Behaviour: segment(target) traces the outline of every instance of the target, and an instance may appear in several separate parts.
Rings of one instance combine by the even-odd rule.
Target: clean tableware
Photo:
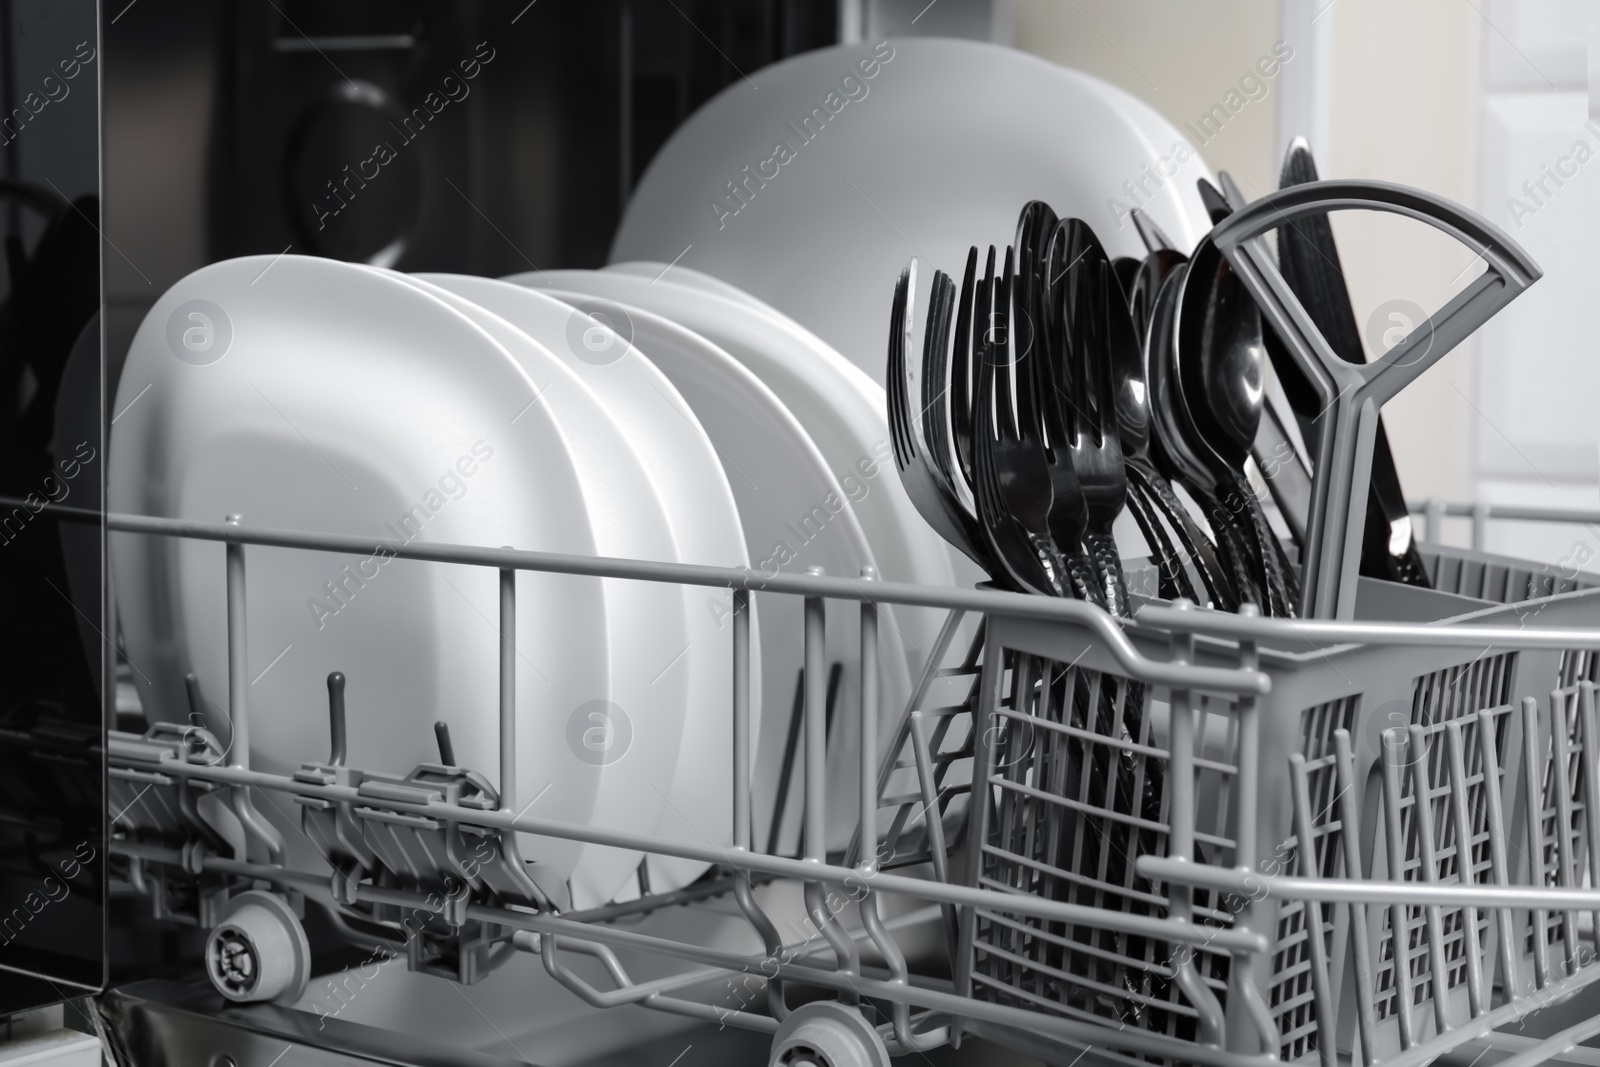
[[[815,565],[834,575],[854,575],[878,564],[856,514],[842,503],[871,490],[865,470],[837,479],[810,436],[771,390],[732,356],[702,336],[650,311],[622,303],[595,309],[592,296],[556,290],[543,291],[576,309],[589,328],[602,325],[580,310],[591,306],[599,315],[624,313],[635,344],[667,377],[696,414],[722,463],[738,509],[756,574],[797,573]],[[799,827],[798,782],[782,773],[793,747],[797,687],[803,646],[801,604],[795,597],[758,597],[751,638],[762,653],[752,665],[752,690],[759,686],[764,726],[757,739],[752,808],[758,843],[793,850]],[[855,721],[854,686],[859,664],[859,613],[842,602],[830,605],[826,617],[826,660],[839,668],[837,744],[829,749],[828,775],[841,801],[829,805],[829,848],[844,848],[852,830],[854,791],[845,786],[855,772],[853,736],[842,724]],[[884,701],[904,700],[909,686],[902,649],[891,634],[880,632],[880,663]],[[707,594],[703,606],[725,636],[730,616],[727,596]],[[820,526],[813,511],[819,504],[830,518]],[[830,501],[840,506],[836,515],[828,510]],[[873,478],[887,475],[873,468]]]
[[[1134,208],[1149,216],[1181,250],[1191,248],[1206,228],[1193,183],[1210,172],[1184,132],[1132,95],[1095,78],[1018,51],[975,41],[923,38],[820,49],[765,68],[753,83],[734,83],[685,122],[656,154],[629,201],[609,259],[678,262],[730,282],[803,324],[878,382],[884,381],[883,315],[890,282],[911,254],[954,277],[968,246],[1010,242],[1018,204],[1041,198],[1065,214],[1094,220],[1115,255],[1143,254],[1144,246],[1129,216]],[[837,112],[821,130],[813,110],[847,77]],[[1018,101],[1049,101],[1048,108],[1018,107]]]
[[[1159,471],[1171,484],[1183,486],[1200,507],[1212,527],[1220,559],[1237,603],[1262,603],[1249,549],[1236,525],[1227,519],[1216,496],[1216,479],[1190,443],[1198,434],[1181,398],[1176,380],[1175,331],[1178,304],[1189,263],[1179,264],[1158,291],[1152,309],[1151,325],[1147,337],[1147,367],[1152,419],[1152,457]]]
[[[675,284],[700,289],[706,292],[742,302],[756,308],[765,310],[768,305],[741,289],[717,277],[682,265],[647,261],[629,261],[608,264],[603,271],[623,273],[649,278],[653,282],[665,279]]]
[[[1259,312],[1245,289],[1215,246],[1203,240],[1191,259],[1178,299],[1175,347],[1175,400],[1189,412],[1189,423],[1197,432],[1188,445],[1214,478],[1212,522],[1234,526],[1251,559],[1257,590],[1264,595],[1263,612],[1280,617],[1294,614],[1299,587],[1243,469],[1260,423],[1264,394],[1264,346]]]
[[[1085,546],[1089,517],[1088,505],[1071,456],[1071,390],[1063,391],[1053,374],[1061,352],[1060,279],[1066,270],[1065,262],[1048,259],[1058,221],[1054,211],[1041,201],[1030,201],[1019,215],[1016,240],[1016,284],[1011,301],[1013,345],[1020,361],[1019,372],[1027,375],[1035,393],[1040,422],[1038,437],[1051,486],[1048,525],[1064,569],[1062,580],[1076,597],[1105,605],[1105,593]]]
[[[1054,394],[1067,402],[1057,404],[1064,432],[1063,446],[1076,473],[1086,512],[1086,525],[1082,537],[1100,579],[1100,599],[1114,616],[1132,617],[1118,547],[1112,533],[1114,519],[1123,511],[1128,489],[1118,423],[1112,349],[1134,343],[1125,299],[1106,253],[1088,226],[1078,219],[1067,219],[1056,225],[1046,262],[1064,264],[1052,287],[1060,296],[1052,300],[1050,309],[1060,323],[1050,331],[1057,341],[1045,366],[1053,373]]]
[[[640,346],[640,337],[599,359],[591,348],[571,344],[576,313],[571,306],[547,294],[499,280],[465,275],[425,274],[417,277],[451,292],[508,321],[542,344],[591,388],[627,438],[664,507],[679,562],[724,567],[748,567],[750,559],[733,493],[714,447],[689,404]],[[721,757],[731,713],[731,693],[727,685],[733,653],[719,617],[705,608],[703,590],[682,587],[687,629],[681,640],[669,635],[670,648],[659,664],[647,667],[654,674],[662,664],[683,668],[688,680],[688,707],[675,773],[663,795],[656,837],[731,844],[731,761]],[[705,863],[651,856],[648,869],[651,889],[666,892],[692,881],[707,868]],[[752,663],[752,727],[759,735],[761,677],[758,663]],[[759,648],[760,625],[752,616],[752,636]]]
[[[897,470],[910,498],[932,529],[987,571],[993,569],[974,515],[965,510],[945,472],[936,462],[927,440],[935,435],[925,432],[923,422],[936,420],[935,409],[941,406],[945,383],[940,370],[948,341],[953,295],[948,277],[936,272],[929,300],[925,342],[917,353],[911,337],[914,314],[910,306],[916,291],[916,262],[914,258],[896,282],[891,311],[887,381],[888,421]],[[907,368],[922,365],[921,389],[913,388],[914,377]],[[918,396],[919,407],[913,407],[911,396]]]
[[[480,326],[444,302],[393,276],[330,260],[289,255],[248,257],[210,265],[179,281],[153,305],[132,342],[120,382],[110,446],[109,507],[114,511],[217,522],[239,513],[247,526],[369,535],[375,551],[366,557],[265,548],[246,548],[249,620],[247,678],[252,766],[287,774],[322,753],[316,739],[328,736],[326,675],[337,670],[348,676],[348,751],[353,764],[402,770],[438,760],[433,725],[444,713],[461,763],[491,773],[498,765],[498,583],[493,571],[392,559],[383,544],[417,540],[590,554],[601,551],[570,434],[528,373]],[[575,758],[565,741],[571,715],[590,701],[611,702],[614,641],[598,579],[528,572],[518,577],[516,807],[577,825],[589,821],[600,795],[601,768]],[[206,704],[201,720],[229,744],[222,545],[116,533],[111,538],[112,566],[127,655],[150,717],[183,722],[188,716],[185,674],[195,672]],[[582,849],[554,839],[522,837],[521,846],[535,880],[559,900]],[[294,813],[266,806],[298,867],[318,863]]]
[[[954,585],[953,550],[924,523],[896,476],[881,476],[892,464],[884,391],[810,332],[781,315],[695,289],[613,272],[548,271],[511,278],[521,285],[564,288],[658,313],[702,335],[745,365],[771,389],[807,430],[847,493],[842,510],[857,514],[884,579],[942,586]],[[887,686],[882,697],[888,707],[900,707],[909,692],[909,663],[919,670],[941,624],[941,613],[898,607],[885,614],[885,648],[891,635],[900,638],[883,664]],[[804,529],[809,513],[811,525],[829,525],[839,512],[816,499],[802,512],[785,518]],[[781,526],[752,532],[763,538],[787,539]],[[881,338],[881,318],[874,333]]]
[[[599,795],[588,825],[644,835],[655,830],[664,798],[672,798],[688,709],[698,701],[726,702],[726,675],[732,657],[722,657],[720,677],[695,675],[695,642],[688,623],[695,605],[684,589],[658,583],[608,579],[601,582],[612,643],[609,707],[583,713],[575,759],[590,758],[601,777]],[[675,487],[655,480],[641,455],[653,445],[634,418],[624,422],[597,389],[517,325],[474,301],[416,276],[387,272],[454,307],[490,334],[530,376],[567,433],[579,477],[591,492],[590,517],[600,554],[679,563],[681,554],[664,497]],[[642,858],[639,853],[585,844],[569,880],[571,906],[582,909],[608,903],[634,875]]]
[[[1020,365],[1015,331],[1011,327],[1014,278],[1014,250],[1007,246],[1001,276],[995,277],[995,248],[990,247],[975,307],[989,327],[982,331],[975,436],[977,464],[989,503],[987,511],[992,551],[1007,558],[1014,579],[1027,591],[1065,595],[1071,584],[1066,574],[1067,566],[1050,524],[1054,487],[1043,448],[1039,382],[1030,365]]]
[[[1163,596],[1177,595],[1200,601],[1182,564],[1186,561],[1195,568],[1211,604],[1224,610],[1236,610],[1237,601],[1210,541],[1181,502],[1153,458],[1154,438],[1146,356],[1150,342],[1150,320],[1159,286],[1188,258],[1168,249],[1157,248],[1144,259],[1127,300],[1135,333],[1133,343],[1113,343],[1111,354],[1117,385],[1116,393],[1119,430],[1130,486],[1130,506],[1143,498],[1146,517],[1140,522],[1148,543],[1153,537],[1166,555],[1161,574],[1172,586]],[[1166,540],[1159,516],[1165,516],[1182,551],[1181,557]]]
[[[998,404],[997,378],[1009,386],[1011,379],[1009,368],[998,367],[986,354],[977,361],[972,434],[973,489],[979,517],[991,555],[1003,573],[998,577],[1015,591],[1062,595],[1063,587],[1059,579],[1060,564],[1056,561],[1053,542],[1041,543],[1041,534],[1029,529],[1012,514],[1010,499],[1001,484],[1002,478],[996,453],[1006,445],[1001,436],[1016,438],[1015,419],[1011,406]],[[1049,499],[1048,472],[1041,472],[1043,479],[1021,487],[1020,502],[1040,527],[1045,526]],[[985,282],[979,290],[989,290],[993,284],[993,251],[991,247]],[[1036,495],[1043,491],[1042,512]],[[1005,476],[1015,482],[1014,471]]]

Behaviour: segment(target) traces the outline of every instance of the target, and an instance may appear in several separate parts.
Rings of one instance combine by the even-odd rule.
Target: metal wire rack
[[[776,1034],[786,1025],[786,985],[817,987],[878,1012],[877,1038],[895,1055],[981,1035],[1058,1059],[1241,1065],[1282,1061],[1423,1064],[1596,980],[1593,916],[1600,911],[1595,699],[1600,592],[1560,593],[1433,624],[1272,620],[1150,602],[1126,625],[1086,603],[974,590],[444,545],[384,545],[398,559],[491,567],[501,574],[500,776],[442,764],[368,770],[343,764],[338,700],[330,701],[331,754],[285,776],[249,768],[244,560],[252,545],[370,555],[371,540],[112,514],[108,530],[224,542],[228,572],[229,716],[236,740],[224,761],[213,739],[172,722],[110,739],[114,850],[161,916],[211,926],[230,895],[255,882],[318,900],[343,920],[353,941],[416,920],[406,944],[410,965],[473,982],[514,949],[538,952],[550,974],[589,1005],[632,1004]],[[732,842],[694,844],[515,815],[516,572],[527,570],[732,589]],[[790,858],[758,850],[751,834],[748,601],[752,595],[804,598],[802,855]],[[576,840],[716,865],[695,887],[583,912],[558,912],[529,881],[516,851],[517,833]],[[860,810],[853,843],[843,858],[826,855],[824,601],[855,602],[861,614]],[[904,604],[949,612],[937,645],[880,758],[875,633],[883,606]],[[760,952],[730,952],[617,925],[609,919],[731,892]],[[902,896],[945,924],[952,979],[913,974],[878,903]],[[333,871],[288,868],[274,829],[253,810],[254,790],[289,796],[333,860]],[[800,882],[820,942],[786,945],[752,888],[772,878]],[[765,985],[766,1013],[698,1000],[684,992],[731,973]],[[688,968],[667,978],[634,982],[616,955],[623,950],[674,958]],[[246,830],[243,844],[218,839],[204,813],[223,803]],[[600,960],[611,985],[602,989],[567,966],[572,952]],[[857,926],[823,902],[832,890],[850,898]],[[1529,1041],[1519,1065],[1560,1051]]]

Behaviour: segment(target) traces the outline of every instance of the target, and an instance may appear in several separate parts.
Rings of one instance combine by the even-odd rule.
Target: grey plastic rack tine
[[[1468,795],[1462,720],[1453,718],[1445,723],[1447,753],[1458,881],[1464,885],[1476,884],[1473,853],[1472,810]],[[1485,991],[1478,909],[1470,905],[1463,908],[1469,1007],[1471,1017],[1476,1018],[1487,1010],[1488,1002]]]
[[[1584,782],[1585,818],[1590,885],[1600,888],[1600,780],[1597,776],[1597,768],[1600,764],[1600,738],[1596,737],[1595,685],[1590,681],[1578,682],[1578,709],[1581,737],[1581,773]],[[1593,917],[1596,938],[1600,938],[1600,908]]]
[[[326,681],[329,697],[330,748],[329,765],[335,767],[343,766],[346,759],[347,748],[345,690],[346,679],[342,672],[334,671],[328,674]]]
[[[245,563],[242,543],[230,540],[226,546],[227,654],[228,686],[228,714],[230,721],[230,765],[250,769],[250,741],[247,708],[247,641]],[[231,513],[225,521],[229,527],[238,527],[243,517]]]
[[[862,845],[858,867],[863,873],[857,905],[860,921],[870,940],[888,966],[892,980],[906,980],[908,973],[906,961],[898,946],[883,925],[870,879],[876,869],[878,796],[877,783],[878,760],[876,751],[879,724],[878,677],[879,608],[869,601],[864,601],[859,608],[860,679],[858,759],[859,809],[856,836]],[[908,1051],[917,1044],[911,1031],[910,1006],[897,1001],[890,1008],[892,1031],[895,1040]],[[876,579],[876,569],[866,565],[861,571],[861,581],[870,582]]]
[[[809,596],[804,599],[802,729],[803,795],[802,855],[808,860],[823,861],[826,855],[826,780],[825,603],[821,597]],[[807,573],[820,577],[822,568],[810,568]]]
[[[228,749],[232,767],[248,771],[250,767],[250,740],[247,703],[248,680],[247,653],[246,575],[243,543],[231,540],[226,543],[225,556],[228,688],[229,696],[230,742]],[[238,859],[249,859],[248,841],[252,839],[262,847],[273,863],[281,863],[285,846],[281,833],[255,809],[248,785],[232,789],[231,807],[245,830],[245,851]],[[237,528],[243,519],[239,514],[230,514],[225,521],[227,526]]]
[[[185,692],[191,718],[191,724],[199,726],[204,724],[207,718],[204,704],[203,695],[198,677],[194,672],[190,670],[185,676]]]
[[[1576,867],[1571,830],[1575,824],[1570,775],[1571,748],[1570,713],[1573,700],[1559,690],[1550,695],[1549,714],[1551,741],[1551,778],[1557,813],[1556,856],[1558,866],[1557,885],[1569,888],[1575,884]],[[1575,975],[1579,967],[1578,913],[1571,909],[1563,911],[1563,939],[1566,951],[1565,972],[1567,976]]]
[[[1186,689],[1172,689],[1170,693],[1170,750],[1169,767],[1170,811],[1169,852],[1187,859],[1194,855],[1196,802],[1195,783],[1195,722],[1194,693]],[[1204,982],[1195,963],[1195,953],[1191,951],[1175,955],[1173,964],[1177,983],[1196,1011],[1201,1043],[1224,1045],[1225,1021],[1222,1007],[1215,994]],[[1168,886],[1169,914],[1185,923],[1193,922],[1193,891],[1189,886],[1173,883]],[[1187,664],[1193,662],[1196,652],[1194,634],[1178,632],[1171,636],[1172,661]],[[1184,604],[1185,611],[1195,611],[1192,605]]]
[[[750,630],[751,594],[747,589],[732,590],[732,685],[733,797],[733,854],[746,853],[754,849],[750,793],[751,739]],[[764,950],[771,959],[782,949],[782,941],[775,925],[756,899],[750,877],[736,870],[733,881],[735,901],[741,912],[762,941]],[[788,1016],[783,980],[768,975],[766,994],[769,1014],[780,1022]]]
[[[517,796],[516,699],[516,570],[502,567],[499,571],[499,751],[499,803],[503,810],[515,810]]]
[[[1349,906],[1355,973],[1357,1022],[1363,1064],[1375,1064],[1374,1039],[1377,1030],[1373,985],[1369,918],[1365,903],[1353,900]],[[1362,824],[1356,792],[1354,759],[1348,730],[1341,728],[1334,732],[1336,768],[1336,785],[1340,801],[1341,849],[1346,876],[1352,879],[1363,878],[1360,861],[1360,837]]]
[[[441,764],[448,767],[457,766],[453,744],[448,724],[442,720],[438,720],[434,725],[435,738]]]
[[[1525,830],[1528,845],[1526,856],[1529,866],[1530,886],[1539,887],[1545,885],[1543,818],[1543,769],[1540,763],[1543,747],[1540,742],[1537,702],[1531,695],[1522,700],[1524,766],[1523,771]],[[1531,932],[1537,988],[1541,990],[1549,986],[1552,979],[1548,950],[1547,932],[1548,916],[1546,909],[1534,908],[1531,915],[1532,928]]]
[[[1413,825],[1419,841],[1421,880],[1430,884],[1439,882],[1432,812],[1432,792],[1428,771],[1429,753],[1424,726],[1414,723],[1409,726],[1412,781],[1413,785]],[[1447,975],[1448,969],[1444,945],[1443,908],[1436,903],[1424,906],[1433,1005],[1436,1024],[1440,1033],[1450,1030]]]
[[[1335,1033],[1333,1000],[1322,905],[1319,901],[1302,901],[1302,922],[1310,952],[1313,999],[1319,1032],[1318,1053],[1322,1067],[1338,1067],[1337,1047],[1327,1036]],[[1305,756],[1298,752],[1288,755],[1298,865],[1304,878],[1319,878],[1314,830],[1312,824]]]
[[[913,748],[924,811],[924,827],[930,843],[931,859],[936,878],[941,881],[949,881],[948,860],[938,794],[924,724],[924,714],[920,711],[913,711],[910,718],[909,739]]]
[[[1409,754],[1410,744],[1405,730],[1399,726],[1383,732],[1381,750],[1385,827],[1383,836],[1387,847],[1388,881],[1397,883],[1404,880],[1405,854],[1402,813],[1401,752]],[[1391,905],[1390,940],[1400,1044],[1403,1051],[1416,1045],[1417,1033],[1414,1016],[1409,954],[1411,935],[1408,906],[1397,897]]]
[[[1237,780],[1239,800],[1236,810],[1235,867],[1255,873],[1258,851],[1260,775],[1251,769],[1260,767],[1262,709],[1260,700],[1252,695],[1241,695],[1237,700],[1239,772]],[[1235,953],[1229,972],[1229,998],[1243,1004],[1246,1016],[1255,1028],[1263,1049],[1278,1049],[1281,1043],[1276,1017],[1262,992],[1250,976],[1250,957],[1242,953]],[[1239,642],[1238,666],[1242,670],[1256,670],[1259,666],[1259,647],[1253,639],[1245,638]],[[1245,906],[1235,918],[1236,924],[1250,925],[1256,917],[1254,894],[1247,894]],[[1240,614],[1258,617],[1260,608],[1253,604],[1240,605]]]
[[[1501,790],[1499,759],[1496,740],[1497,726],[1493,709],[1480,709],[1477,714],[1479,726],[1478,737],[1484,778],[1486,822],[1489,836],[1491,873],[1494,885],[1503,887],[1510,885],[1510,871],[1507,854],[1508,837]],[[1495,911],[1503,988],[1509,998],[1521,994],[1519,959],[1515,919],[1511,908],[1500,908]]]
[[[804,598],[804,678],[802,852],[805,861],[821,864],[826,862],[827,797],[826,792],[827,684],[825,622],[825,600],[817,595]],[[854,941],[844,933],[840,919],[828,905],[826,886],[819,880],[806,879],[803,895],[807,915],[834,951],[837,971],[849,974],[860,974],[859,953]],[[811,577],[822,577],[822,569],[814,566],[806,571]],[[846,1003],[857,1003],[860,998],[846,993]]]
[[[878,608],[870,602],[862,602],[859,613],[860,658],[859,663],[859,806],[856,836],[861,845],[858,866],[869,872],[876,868],[877,856],[878,763],[877,754],[879,710],[878,668]],[[862,568],[861,577],[864,583],[876,579],[875,568],[868,566]]]
[[[1513,240],[1480,216],[1431,194],[1386,182],[1345,180],[1304,183],[1267,195],[1218,223],[1210,236],[1245,285],[1296,363],[1312,382],[1323,408],[1315,444],[1313,494],[1305,547],[1300,614],[1307,617],[1348,618],[1353,615],[1363,519],[1374,439],[1380,407],[1542,276],[1538,266]],[[1483,258],[1487,269],[1399,344],[1371,364],[1350,364],[1336,355],[1285,282],[1262,237],[1271,230],[1311,215],[1353,209],[1394,213],[1420,221],[1453,237]]]

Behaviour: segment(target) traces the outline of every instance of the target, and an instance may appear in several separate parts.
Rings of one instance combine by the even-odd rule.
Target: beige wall
[[[1147,101],[1176,125],[1194,121],[1226,95],[1279,38],[1278,0],[1080,0],[994,0],[995,37],[1008,44],[1105,79]],[[1229,170],[1249,197],[1275,186],[1276,102],[1285,72],[1266,84],[1266,96],[1248,102],[1215,138],[1200,148],[1213,170]],[[1196,134],[1184,131],[1198,145]]]
[[[1421,188],[1466,205],[1473,205],[1482,21],[1472,4],[1451,0],[1337,0],[1326,14],[1333,38],[1327,80],[1332,149],[1322,160],[1325,175],[1389,180]],[[1474,342],[1469,341],[1441,361],[1386,408],[1386,424],[1408,495],[1461,499],[1475,496],[1474,434],[1487,431],[1475,409]],[[1372,312],[1385,300],[1408,299],[1431,313],[1474,276],[1473,256],[1460,245],[1419,225],[1387,216],[1346,213],[1335,222],[1357,318],[1367,333]]]
[[[1214,170],[1229,170],[1252,199],[1276,187],[1280,156],[1289,135],[1310,134],[1323,175],[1385,179],[1415,185],[1465,204],[1473,204],[1481,16],[1457,0],[1229,0],[994,0],[995,39],[1104,78],[1147,100],[1181,128],[1219,100],[1274,43],[1287,36],[1295,54],[1261,100],[1250,101],[1220,134],[1200,149]],[[1473,408],[1473,356],[1471,341],[1434,368],[1392,405],[1387,421],[1408,496],[1470,497],[1475,490],[1472,441],[1483,421]],[[1431,237],[1419,223],[1347,213],[1335,222],[1358,320],[1366,333],[1378,305],[1398,297],[1433,311],[1470,278],[1469,255],[1448,239]],[[1290,93],[1305,104],[1294,113],[1314,116],[1319,131],[1280,128],[1280,105]]]

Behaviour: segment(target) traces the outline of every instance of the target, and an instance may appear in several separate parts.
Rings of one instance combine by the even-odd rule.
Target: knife
[[[1350,363],[1365,363],[1365,355],[1329,220],[1326,214],[1307,217],[1278,229],[1279,267],[1285,281],[1336,354]],[[1381,416],[1375,438],[1360,571],[1362,575],[1418,586],[1432,586],[1413,537],[1411,520]],[[1307,441],[1313,438],[1312,424],[1317,414],[1316,393],[1280,344],[1268,343],[1269,355]],[[1317,181],[1319,176],[1307,141],[1296,137],[1287,152],[1280,176],[1280,188]]]

